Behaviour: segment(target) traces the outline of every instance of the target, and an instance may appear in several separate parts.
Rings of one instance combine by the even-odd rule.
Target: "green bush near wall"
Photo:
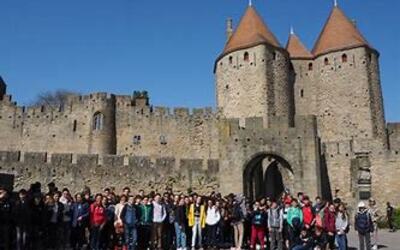
[[[394,224],[396,229],[400,229],[400,208],[396,209],[395,208],[394,215]],[[378,225],[379,228],[387,228],[389,227],[386,215],[385,213],[384,216],[379,220]]]

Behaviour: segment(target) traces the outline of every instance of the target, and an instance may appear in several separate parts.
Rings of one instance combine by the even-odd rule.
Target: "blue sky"
[[[8,84],[8,91],[19,104],[29,104],[37,94],[48,90],[65,89],[86,93],[102,91],[120,94],[130,94],[135,90],[149,90],[152,104],[172,107],[176,106],[199,107],[215,105],[213,66],[214,60],[221,51],[225,41],[225,19],[230,16],[237,24],[247,5],[247,0],[113,0],[70,0],[66,1],[44,0],[0,0],[0,33],[0,73]],[[358,26],[371,44],[381,52],[381,73],[387,121],[400,121],[400,26],[400,0],[339,0],[339,4],[351,19],[356,19]],[[253,0],[253,3],[282,44],[286,44],[290,26],[294,26],[296,32],[308,47],[312,47],[333,5],[333,0]]]

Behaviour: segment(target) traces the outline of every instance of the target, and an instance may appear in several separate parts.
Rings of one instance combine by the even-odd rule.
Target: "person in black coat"
[[[48,247],[53,249],[58,247],[60,243],[61,234],[61,230],[63,215],[64,208],[63,204],[59,200],[62,194],[57,190],[52,197],[51,195],[46,196],[47,199],[45,207],[46,219],[47,238],[46,241]]]
[[[31,236],[32,248],[35,249],[42,249],[43,247],[43,239],[45,223],[45,213],[44,209],[45,209],[41,194],[39,193],[34,193],[33,195],[32,206],[31,218],[32,224],[32,232]]]
[[[0,249],[4,249],[7,250],[11,249],[10,240],[10,232],[12,224],[11,217],[12,210],[11,203],[9,199],[8,193],[6,189],[0,186]]]
[[[31,217],[32,208],[30,203],[27,198],[27,192],[24,188],[19,191],[19,198],[16,202],[13,208],[13,213],[12,217],[15,224],[16,230],[16,249],[19,250],[27,249],[29,244],[29,239],[31,231],[32,224]]]

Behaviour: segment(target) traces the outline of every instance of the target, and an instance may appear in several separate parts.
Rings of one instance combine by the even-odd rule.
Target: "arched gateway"
[[[287,160],[277,154],[267,153],[258,153],[251,158],[244,166],[243,179],[243,193],[251,200],[253,200],[262,197],[279,198],[285,189],[293,190],[294,184],[294,177],[292,168]]]

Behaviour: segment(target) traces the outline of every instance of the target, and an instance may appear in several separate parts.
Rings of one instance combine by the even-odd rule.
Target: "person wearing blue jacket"
[[[129,196],[128,201],[123,208],[120,216],[124,226],[125,239],[125,243],[127,246],[128,250],[134,250],[136,249],[137,241],[137,226],[139,222],[139,212],[138,208],[134,205],[134,198],[133,196]]]
[[[85,202],[83,202],[83,199],[82,194],[79,193],[75,195],[75,200],[71,207],[71,224],[72,228],[71,233],[71,247],[74,249],[81,249],[86,242],[85,235],[85,228],[87,225],[89,217],[89,204]]]

